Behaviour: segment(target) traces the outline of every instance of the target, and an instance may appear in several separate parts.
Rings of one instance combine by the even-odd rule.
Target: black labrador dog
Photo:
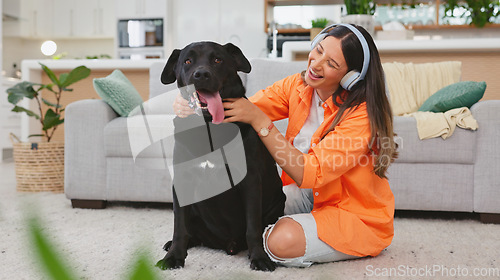
[[[241,71],[247,73],[251,70],[250,64],[239,48],[230,43],[223,45],[212,42],[195,42],[181,50],[175,49],[169,58],[161,76],[162,83],[167,84],[176,81],[183,97],[191,102],[201,116],[193,115],[186,118],[175,117],[174,173],[173,201],[174,213],[174,229],[173,238],[163,248],[169,252],[156,265],[162,269],[180,268],[184,266],[188,248],[202,246],[225,250],[230,256],[247,249],[253,270],[273,271],[277,265],[269,259],[263,248],[262,234],[265,226],[276,222],[283,213],[285,198],[275,162],[252,127],[243,123],[221,123],[224,118],[223,99],[245,97],[245,89],[237,72]],[[215,154],[221,155],[217,161]]]

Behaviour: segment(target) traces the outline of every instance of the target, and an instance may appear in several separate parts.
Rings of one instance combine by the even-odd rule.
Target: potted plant
[[[346,7],[346,11],[348,15],[359,14],[369,15],[373,15],[375,11],[375,3],[371,0],[345,0],[344,3]]]
[[[363,27],[373,36],[374,34],[374,25],[375,25],[373,17],[375,10],[376,5],[375,5],[374,1],[370,0],[343,0],[346,7],[346,11],[347,15],[341,18],[343,23],[349,23],[359,25]]]
[[[62,115],[64,108],[61,104],[62,93],[68,91],[72,91],[69,86],[89,76],[91,70],[84,66],[79,66],[67,73],[61,73],[58,78],[51,69],[40,63],[44,72],[52,82],[47,84],[34,83],[27,81],[23,81],[10,88],[7,89],[9,103],[14,105],[12,111],[26,114],[38,120],[42,127],[42,134],[29,135],[28,137],[41,136],[44,141],[37,143],[33,143],[21,142],[15,135],[11,134],[13,145],[16,171],[17,189],[20,191],[49,191],[62,192],[64,187],[64,142],[51,141],[55,131],[59,125],[64,124],[64,119]],[[24,107],[19,106],[18,103],[25,98],[36,101],[37,108],[36,112]],[[46,94],[51,95],[55,101],[49,101]],[[18,140],[16,143],[12,137]],[[41,105],[44,104],[45,108]]]
[[[311,30],[310,31],[310,39],[313,40],[327,25],[329,21],[327,18],[319,18],[311,20],[312,26]]]
[[[445,10],[445,17],[452,17],[456,16],[454,12],[457,8],[462,8],[463,11],[460,17],[465,17],[470,19],[470,24],[480,28],[484,27],[488,23],[493,22],[496,17],[500,15],[498,8],[500,5],[500,0],[466,0],[462,1],[456,0],[449,0],[444,4]]]

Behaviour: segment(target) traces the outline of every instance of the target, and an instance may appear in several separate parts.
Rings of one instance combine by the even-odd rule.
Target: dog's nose
[[[196,70],[193,75],[194,79],[199,80],[207,80],[211,78],[211,73],[209,71],[202,69],[198,69],[200,70]]]

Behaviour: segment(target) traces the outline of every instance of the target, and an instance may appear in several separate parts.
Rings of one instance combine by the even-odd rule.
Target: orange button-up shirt
[[[311,188],[314,196],[314,204],[312,212],[317,225],[318,237],[338,251],[355,256],[376,256],[391,243],[393,236],[394,198],[387,180],[379,177],[373,171],[374,158],[368,146],[371,135],[369,119],[365,103],[346,115],[335,128],[322,139],[322,135],[328,130],[338,110],[330,98],[324,104],[324,120],[311,139],[311,147],[308,154],[304,154],[304,173],[301,188]],[[281,80],[264,90],[258,92],[249,99],[273,120],[289,118],[288,126],[285,137],[291,144],[303,126],[310,112],[313,88],[304,84],[299,73]],[[284,186],[294,182],[285,173],[282,177]]]

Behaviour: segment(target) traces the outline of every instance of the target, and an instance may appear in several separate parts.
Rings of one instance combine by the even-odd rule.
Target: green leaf
[[[32,99],[37,96],[37,91],[34,90],[33,86],[38,84],[25,81],[19,83],[12,87],[7,89],[9,103],[16,105],[14,104],[16,104],[24,98],[27,98]]]
[[[35,253],[38,255],[38,259],[41,263],[42,268],[46,271],[47,275],[52,279],[57,280],[63,280],[77,279],[71,272],[63,262],[61,257],[53,248],[55,247],[49,241],[42,231],[38,223],[35,219],[31,219],[29,223],[29,228],[30,236],[32,240]]]
[[[43,137],[46,135],[40,134],[30,134],[32,135],[28,135],[28,138],[35,137]]]
[[[41,63],[39,63],[44,71],[54,84],[55,84],[60,88],[61,88],[61,84],[57,77],[52,70],[48,68],[48,67]]]
[[[61,119],[59,114],[56,114],[52,109],[48,109],[45,114],[43,122],[43,126],[42,130],[46,131],[47,130],[63,123],[64,123],[64,119]]]
[[[62,108],[62,106],[60,105],[55,104],[50,102],[47,100],[43,98],[42,99],[43,103],[47,105],[48,106],[58,108]]]
[[[375,11],[375,5],[372,0],[345,0],[344,3],[346,6],[347,13],[348,15],[357,14],[366,14],[373,15]]]
[[[38,90],[39,91],[45,89],[46,89],[54,93],[58,93],[53,89],[54,85],[55,84],[50,83],[52,84],[43,85],[42,84]]]
[[[69,75],[69,73],[62,73],[61,75],[60,73],[59,80],[62,86],[64,84],[66,80]]]
[[[65,88],[89,76],[91,71],[90,69],[84,66],[79,66],[74,69],[66,76],[64,76],[64,82],[61,82],[61,88]]]
[[[152,263],[152,262],[148,260],[149,259],[144,256],[140,256],[138,260],[135,262],[135,266],[130,277],[127,279],[134,280],[154,280],[159,278],[157,276],[152,269],[152,265],[148,265]]]
[[[327,25],[329,20],[326,18],[318,18],[311,21],[313,29],[314,28],[325,28]]]
[[[14,112],[24,112],[29,116],[37,118],[35,119],[40,119],[40,116],[32,111],[29,110],[19,106],[15,106],[11,111]]]

